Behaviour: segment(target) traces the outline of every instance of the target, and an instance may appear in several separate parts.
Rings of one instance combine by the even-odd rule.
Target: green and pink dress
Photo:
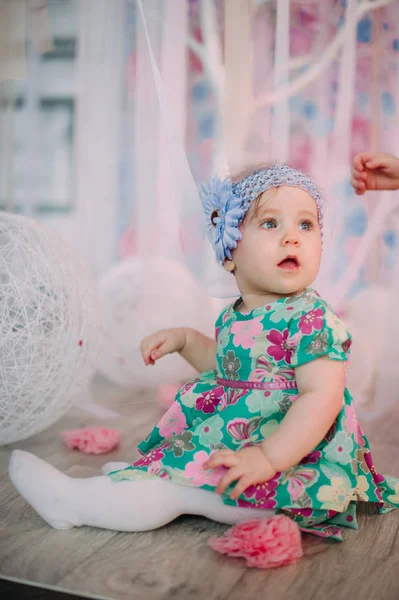
[[[334,360],[347,361],[351,338],[344,326],[324,300],[311,288],[296,295],[280,299],[246,313],[238,311],[241,299],[224,308],[216,322],[216,370],[207,371],[190,380],[181,387],[173,404],[138,448],[142,456],[128,468],[110,473],[110,477],[115,481],[158,477],[180,484],[214,491],[225,468],[205,470],[202,465],[214,451],[226,448],[237,450],[259,443],[273,433],[298,397],[294,369],[324,355]],[[349,390],[345,389],[340,413],[323,440],[297,465],[277,474],[270,481],[247,488],[237,500],[230,500],[231,485],[222,496],[224,504],[272,510],[285,513],[296,521],[302,530],[324,537],[342,539],[339,525],[357,529],[356,508],[358,501],[372,502],[381,514],[399,507],[399,479],[376,473],[367,439],[357,421],[353,400]]]

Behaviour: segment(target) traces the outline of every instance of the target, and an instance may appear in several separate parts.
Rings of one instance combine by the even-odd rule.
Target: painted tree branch
[[[266,106],[276,104],[287,98],[296,94],[302,89],[308,85],[324,71],[325,71],[341,49],[345,38],[348,32],[346,23],[345,26],[338,32],[328,48],[324,52],[305,73],[294,80],[287,85],[277,90],[261,93],[259,97],[255,102],[254,110],[256,111]],[[358,22],[368,12],[390,4],[393,0],[375,0],[362,3],[357,10],[356,19]]]

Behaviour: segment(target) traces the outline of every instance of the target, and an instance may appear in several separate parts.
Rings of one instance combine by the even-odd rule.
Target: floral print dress
[[[246,313],[239,312],[240,299],[225,308],[216,320],[217,370],[207,371],[185,383],[178,392],[174,403],[138,448],[142,456],[130,467],[109,474],[114,481],[159,477],[180,484],[214,490],[225,468],[205,470],[202,466],[212,452],[224,448],[235,450],[260,443],[275,431],[298,396],[295,379],[295,368],[325,355],[333,360],[346,361],[351,341],[350,335],[324,300],[313,289],[307,289],[296,295],[280,299]],[[341,410],[333,425],[319,445],[297,465],[277,474],[270,481],[247,488],[236,501],[228,496],[234,484],[227,489],[222,497],[224,504],[272,510],[285,513],[297,522],[302,530],[316,535],[342,540],[340,525],[357,529],[356,502],[373,502],[380,513],[399,507],[399,480],[376,473],[367,439],[357,421],[353,400],[349,391],[345,388]]]

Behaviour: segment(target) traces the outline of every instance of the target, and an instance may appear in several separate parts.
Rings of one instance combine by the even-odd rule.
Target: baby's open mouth
[[[286,270],[294,270],[298,269],[299,265],[299,260],[294,256],[288,256],[280,262],[277,266]]]

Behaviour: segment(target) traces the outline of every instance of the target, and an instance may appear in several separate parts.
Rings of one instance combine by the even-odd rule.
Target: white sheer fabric
[[[391,303],[399,282],[399,270],[397,266],[392,270],[390,282],[372,281],[368,283],[389,285],[389,304],[373,308],[367,295],[360,298],[367,314],[377,309],[379,317],[377,329],[384,341],[378,355],[369,351],[373,341],[371,330],[365,333],[351,308],[354,284],[370,261],[396,205],[396,201],[383,194],[369,201],[374,209],[366,230],[349,261],[337,276],[336,257],[346,225],[348,196],[339,192],[348,183],[352,151],[352,127],[354,119],[356,68],[358,58],[357,29],[359,21],[370,11],[388,6],[389,2],[347,3],[342,26],[332,37],[328,38],[328,3],[319,3],[319,26],[314,45],[314,54],[301,60],[289,56],[289,2],[276,2],[275,6],[255,6],[246,0],[226,0],[224,17],[225,52],[224,69],[220,68],[218,49],[214,42],[215,30],[210,37],[214,41],[201,54],[211,74],[218,71],[224,82],[223,110],[224,138],[216,144],[219,153],[224,142],[224,157],[218,156],[218,174],[233,173],[252,164],[264,164],[274,159],[290,161],[290,97],[308,87],[319,93],[325,106],[330,102],[332,77],[336,76],[335,111],[329,138],[309,135],[314,157],[308,169],[322,187],[327,201],[325,243],[322,269],[316,285],[338,311],[346,314],[363,343],[354,343],[354,358],[350,376],[362,410],[367,412],[389,410],[396,402],[394,366],[399,353],[396,349],[390,322],[394,313]],[[175,190],[182,190],[177,214],[182,232],[191,234],[193,221],[200,227],[200,214],[197,187],[191,174],[182,143],[175,134],[173,105],[169,102],[165,82],[151,50],[152,40],[148,32],[147,16],[142,3],[138,0],[142,25],[147,32],[147,40],[162,122],[165,132]],[[211,270],[212,259],[202,242],[197,240],[195,257],[183,246],[186,263],[193,274],[210,295],[228,297],[234,293],[222,270]],[[259,28],[263,23],[265,33],[270,34],[270,16],[275,8],[277,13],[274,49],[274,69],[269,80],[260,66],[269,59],[252,51],[260,47]],[[200,10],[207,15],[209,28],[209,2],[200,3]],[[273,81],[274,91],[268,93],[260,83],[261,78],[268,85]],[[372,372],[367,379],[362,369],[368,359]],[[398,5],[393,1],[389,16],[397,15]],[[399,234],[396,219],[390,225]],[[385,139],[381,149],[388,148]]]
[[[59,229],[78,250],[100,280],[100,288],[108,302],[109,328],[118,331],[102,364],[114,365],[115,380],[132,383],[123,364],[135,375],[143,369],[139,359],[126,363],[131,354],[140,322],[144,335],[152,324],[150,311],[157,309],[157,321],[167,324],[176,293],[179,297],[173,318],[212,335],[213,318],[226,300],[238,294],[234,278],[219,267],[201,229],[200,180],[216,174],[221,176],[279,159],[311,173],[326,196],[326,225],[322,267],[316,286],[347,321],[354,334],[353,359],[349,374],[354,393],[365,415],[394,413],[397,399],[395,369],[399,354],[396,344],[396,301],[399,289],[398,242],[399,238],[398,197],[385,192],[357,198],[349,190],[350,163],[355,149],[399,153],[399,0],[375,0],[340,3],[329,0],[319,2],[230,0],[115,0],[111,10],[106,0],[87,0],[79,3],[79,35],[76,88],[76,209]],[[13,210],[13,184],[9,166],[14,164],[13,89],[2,84],[0,159],[2,204]],[[214,127],[203,142],[207,155],[201,166],[193,155],[200,142],[192,132],[198,109],[192,102],[192,60],[201,64],[201,82],[206,84]],[[116,265],[121,234],[129,229],[133,240],[129,252],[120,252],[125,263],[122,269]],[[48,24],[32,32],[36,44],[48,44]],[[32,125],[25,128],[33,146],[35,133]],[[27,101],[37,101],[33,84]],[[155,274],[163,269],[163,290]],[[127,295],[122,279],[133,282]],[[348,237],[350,226],[357,231]]]

